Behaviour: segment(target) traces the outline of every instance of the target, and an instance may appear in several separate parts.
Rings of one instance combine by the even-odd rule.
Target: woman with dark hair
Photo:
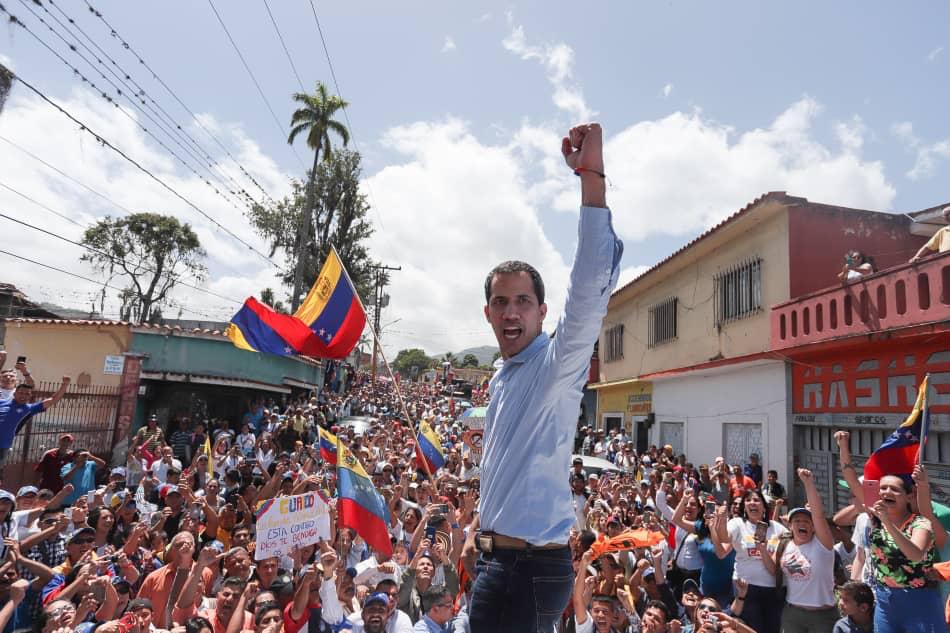
[[[696,548],[701,567],[698,581],[702,595],[711,597],[721,604],[731,603],[733,593],[732,580],[735,562],[735,553],[731,545],[723,545],[711,537],[719,523],[725,524],[725,506],[717,506],[717,511],[710,512],[700,511],[698,501],[691,490],[687,490],[677,507],[671,521],[678,527],[677,534],[683,532],[696,539]]]
[[[935,581],[930,580],[924,572],[936,562],[933,531],[930,521],[913,511],[911,504],[913,486],[898,475],[886,475],[879,480],[879,500],[868,509],[873,518],[869,552],[876,606],[874,617],[874,630],[878,633],[926,633],[945,630],[940,592]]]
[[[96,530],[94,548],[98,556],[103,556],[112,545],[112,538],[115,527],[115,516],[111,510],[103,506],[99,506],[89,511],[87,515],[86,522],[89,526]]]
[[[743,579],[749,583],[742,618],[758,633],[779,633],[783,602],[776,584],[774,565],[768,567],[765,559],[773,556],[778,547],[780,537],[788,533],[786,528],[778,522],[769,520],[770,508],[759,489],[747,490],[740,499],[739,516],[729,520],[724,530],[720,527],[718,537],[722,546],[731,545],[736,553],[734,579]]]
[[[196,615],[195,617],[189,618],[184,624],[185,633],[212,633],[212,625],[207,619]]]

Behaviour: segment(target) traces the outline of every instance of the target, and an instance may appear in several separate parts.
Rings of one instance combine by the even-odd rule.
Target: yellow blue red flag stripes
[[[929,429],[929,413],[927,403],[927,394],[929,374],[921,382],[913,409],[906,419],[882,444],[869,458],[865,464],[863,473],[866,480],[877,480],[886,475],[910,476],[919,458],[926,440]]]
[[[343,443],[339,443],[337,449],[337,485],[339,493],[338,509],[338,520],[340,525],[354,529],[376,552],[392,555],[392,546],[388,529],[390,518],[389,509],[384,499],[376,489],[360,463]]]
[[[319,446],[321,458],[328,463],[335,465],[337,462],[337,454],[338,438],[334,435],[322,427],[318,426],[319,434]]]
[[[304,355],[322,358],[344,359],[356,345],[365,325],[366,318],[357,294],[350,281],[335,250],[332,250],[317,279],[300,308],[293,316],[280,314],[253,298],[248,298],[243,306],[232,319],[226,334],[235,346],[244,350],[281,355]]]
[[[417,435],[416,451],[417,459],[426,463],[429,474],[433,474],[446,463],[441,447],[441,442],[438,436],[429,424],[424,420],[419,423],[419,431]]]

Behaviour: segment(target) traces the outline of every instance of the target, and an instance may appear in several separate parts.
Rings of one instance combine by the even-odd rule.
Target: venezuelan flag
[[[318,427],[319,433],[319,445],[321,457],[327,462],[333,464],[337,464],[337,454],[338,438],[334,435],[322,427]]]
[[[895,430],[869,458],[865,464],[863,473],[866,480],[877,480],[886,475],[911,476],[926,440],[929,424],[929,413],[927,405],[928,374],[921,383],[913,410],[902,424]]]
[[[327,348],[327,358],[343,359],[350,353],[357,343],[366,323],[366,316],[355,289],[350,280],[335,249],[331,249],[328,257],[322,268],[318,278],[294,316],[306,325]]]
[[[335,250],[332,250],[313,286],[301,306],[293,316],[280,314],[251,296],[231,320],[226,334],[235,346],[244,350],[281,355],[304,355],[322,358],[343,359],[350,353],[357,343],[365,325],[366,318],[357,294],[349,279]]]
[[[419,423],[419,431],[417,435],[416,452],[417,459],[421,462],[424,461],[427,465],[429,474],[433,474],[445,464],[445,458],[442,452],[441,443],[438,436],[427,421],[424,420]]]
[[[392,554],[392,546],[388,529],[390,518],[389,509],[384,499],[375,488],[371,480],[359,462],[342,442],[337,449],[337,485],[339,493],[339,499],[337,508],[339,525],[353,529],[377,552]]]

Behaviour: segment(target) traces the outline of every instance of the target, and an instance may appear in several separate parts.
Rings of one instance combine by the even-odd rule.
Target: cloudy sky
[[[292,93],[332,79],[313,15],[317,12],[365,167],[364,188],[373,206],[372,252],[379,261],[403,268],[393,276],[383,338],[389,352],[415,345],[435,353],[494,342],[481,314],[483,275],[498,261],[515,257],[533,262],[547,278],[552,317],[558,314],[573,251],[578,200],[577,181],[561,163],[558,140],[573,122],[594,119],[603,122],[615,225],[625,244],[623,282],[767,190],[783,190],[815,201],[894,212],[911,211],[947,202],[950,159],[947,4],[897,5],[882,2],[796,3],[603,3],[595,9],[564,2],[454,3],[313,2],[308,0],[148,3],[89,0],[105,22],[81,2],[49,4],[4,3],[28,29],[8,24],[0,38],[0,62],[185,197],[192,207],[91,136],[23,85],[17,83],[0,117],[0,213],[76,240],[95,219],[145,210],[174,214],[194,226],[209,254],[208,294],[181,288],[166,315],[227,320],[244,298],[275,284],[274,267],[249,249],[267,250],[247,224],[240,201],[218,195],[202,179],[211,177],[194,157],[211,156],[216,174],[245,186],[256,198],[283,196],[310,161],[307,148],[285,143]],[[16,258],[12,254],[94,278],[96,273],[78,260],[83,250],[1,217],[3,281],[13,283],[35,298],[82,309],[99,294],[97,286]],[[148,116],[117,93],[99,74],[129,76],[144,93]],[[219,15],[254,75],[252,80],[218,20]],[[165,135],[166,121],[175,121],[189,136]],[[119,109],[102,98],[103,90],[118,101]],[[100,88],[84,82],[63,60]]]

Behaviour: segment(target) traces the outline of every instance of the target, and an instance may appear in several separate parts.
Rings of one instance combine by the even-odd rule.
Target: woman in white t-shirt
[[[763,560],[773,556],[781,536],[788,531],[779,522],[768,520],[770,508],[759,489],[747,490],[741,498],[738,516],[728,521],[725,533],[720,529],[719,540],[724,545],[731,544],[736,553],[734,578],[746,580],[749,585],[742,614],[743,620],[758,633],[779,633],[782,604],[775,581],[774,564],[769,568]],[[763,539],[756,540],[757,525],[760,521],[768,525]],[[767,553],[763,559],[763,551]]]
[[[788,519],[791,530],[791,536],[784,548],[780,546],[772,563],[780,568],[787,591],[786,604],[782,612],[781,626],[783,633],[825,633],[833,629],[838,618],[834,588],[834,538],[824,514],[823,502],[814,482],[812,474],[808,469],[797,469],[806,492],[808,508],[795,508],[789,514]]]

